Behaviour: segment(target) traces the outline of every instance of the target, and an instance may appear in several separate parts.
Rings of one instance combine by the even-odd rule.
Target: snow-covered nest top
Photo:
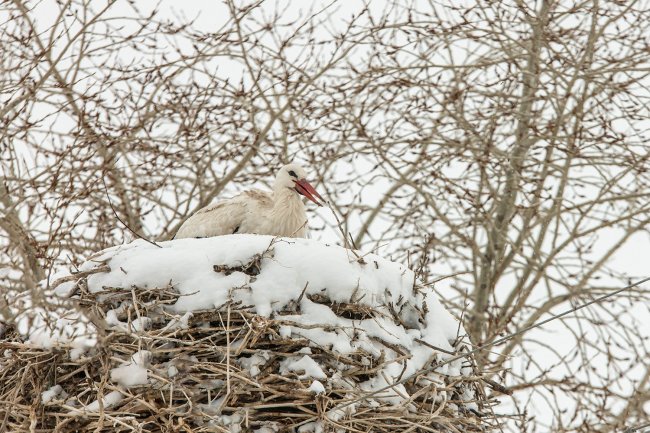
[[[181,419],[194,431],[316,431],[337,429],[341,431],[398,431],[421,425],[427,428],[461,427],[466,431],[487,431],[489,421],[481,417],[486,401],[479,375],[468,358],[444,362],[466,347],[461,326],[441,305],[431,290],[417,286],[413,272],[398,263],[311,240],[251,235],[233,235],[202,239],[182,239],[154,245],[141,240],[99,252],[73,273],[60,273],[50,280],[56,309],[24,308],[31,301],[25,294],[14,299],[14,339],[3,343],[5,357],[0,359],[0,369],[13,372],[14,384],[26,373],[17,368],[28,357],[23,340],[44,348],[59,347],[56,357],[57,371],[39,372],[40,381],[31,385],[31,392],[46,408],[40,421],[43,427],[57,426],[66,412],[75,428],[115,431],[125,426],[174,425]],[[29,425],[30,415],[11,414],[13,426]],[[433,373],[421,371],[440,364]]]

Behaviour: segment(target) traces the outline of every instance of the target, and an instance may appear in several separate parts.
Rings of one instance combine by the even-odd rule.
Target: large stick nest
[[[49,350],[31,346],[8,324],[0,348],[0,431],[83,431],[106,432],[139,431],[236,432],[240,431],[441,432],[489,432],[498,425],[491,408],[494,402],[485,395],[483,384],[492,383],[477,372],[469,356],[464,362],[474,374],[451,376],[430,373],[413,378],[404,384],[409,397],[397,405],[376,395],[363,400],[367,392],[360,385],[379,372],[387,362],[398,362],[410,356],[399,346],[385,342],[386,349],[398,354],[390,360],[363,352],[344,355],[300,337],[282,335],[285,326],[305,326],[283,319],[283,311],[271,319],[255,315],[249,307],[232,302],[213,310],[197,311],[182,317],[169,312],[168,306],[176,302],[179,295],[173,288],[139,289],[107,288],[101,293],[89,293],[84,277],[77,283],[77,296],[70,303],[91,319],[99,334],[99,342],[94,349],[81,355],[69,347],[59,346]],[[132,355],[146,352],[146,383],[126,387],[111,379],[112,370],[133,361]],[[307,354],[327,373],[328,378],[321,381],[325,392],[312,387],[315,379],[304,372],[286,370],[286,360],[298,358]],[[335,303],[316,297],[312,301],[328,305],[339,316],[349,318],[371,317],[382,313],[366,305]],[[127,325],[121,329],[107,328],[106,311],[119,311],[119,320]],[[453,345],[458,352],[468,349],[458,341]],[[287,307],[286,315],[295,314],[297,305]],[[434,350],[431,364],[442,359]],[[147,327],[136,325],[149,317]]]

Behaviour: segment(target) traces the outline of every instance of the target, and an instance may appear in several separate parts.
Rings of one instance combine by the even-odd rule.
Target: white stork
[[[307,218],[304,204],[299,194],[320,206],[317,198],[324,202],[324,200],[305,178],[306,174],[305,170],[297,164],[289,164],[282,167],[277,173],[272,193],[258,190],[252,190],[246,191],[232,198],[202,208],[184,222],[176,234],[175,238],[207,237],[238,233],[249,233],[296,237],[305,237],[307,233]]]

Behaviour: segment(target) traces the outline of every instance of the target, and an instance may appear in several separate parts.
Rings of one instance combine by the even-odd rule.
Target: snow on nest
[[[346,355],[361,351],[377,356],[387,356],[389,360],[400,356],[398,352],[385,350],[390,345],[403,348],[410,358],[405,366],[400,362],[387,362],[380,372],[361,385],[362,389],[370,391],[384,387],[390,381],[413,374],[430,364],[433,357],[448,358],[444,351],[454,352],[451,344],[462,330],[456,320],[444,309],[431,291],[424,291],[416,287],[413,271],[401,265],[369,253],[360,258],[349,250],[312,240],[253,235],[231,235],[202,239],[182,239],[160,243],[159,247],[141,240],[107,249],[95,255],[80,267],[81,272],[108,265],[111,270],[87,276],[88,290],[97,292],[116,287],[141,289],[173,286],[182,295],[171,309],[179,318],[168,326],[187,327],[188,312],[222,307],[229,302],[240,302],[242,306],[250,306],[258,315],[275,318],[281,310],[283,323],[296,324],[282,326],[278,333],[284,338],[307,338],[311,347],[324,347]],[[288,356],[281,367],[324,385],[331,379],[334,386],[336,373],[324,371],[309,355],[307,348],[294,356]],[[338,314],[332,307],[336,302],[368,307],[379,313],[360,318]],[[116,314],[108,311],[107,326],[124,331],[138,332],[146,327],[146,323],[131,324],[130,328],[116,319]],[[439,373],[455,376],[468,373],[459,361],[440,366]],[[133,362],[113,372],[115,382],[124,382],[122,370],[127,374],[133,369],[144,370],[141,363]],[[261,355],[242,365],[254,378],[264,360]],[[55,291],[64,297],[74,284],[73,280],[59,285]],[[393,394],[396,403],[403,400],[408,394],[402,385]],[[320,387],[314,385],[313,392],[321,392]],[[146,370],[141,379],[138,383],[146,381]],[[315,302],[324,299],[328,302]]]
[[[379,306],[391,301],[395,303],[399,298],[410,299],[413,295],[414,274],[410,270],[401,265],[370,254],[363,258],[365,265],[360,264],[349,250],[306,239],[287,239],[256,235],[231,235],[200,239],[182,239],[160,243],[162,249],[141,240],[106,250],[82,266],[81,271],[90,269],[97,264],[107,263],[113,271],[90,276],[88,280],[89,290],[99,291],[104,287],[164,287],[170,283],[184,295],[176,305],[176,310],[180,312],[216,307],[224,304],[231,295],[245,304],[254,306],[257,313],[267,317],[299,297],[307,284],[306,294],[318,293],[328,296],[332,301],[349,302],[352,295],[361,303],[370,306]],[[250,263],[256,254],[262,256],[258,275],[248,275],[237,268]],[[215,272],[214,265],[222,268],[224,272]],[[257,272],[250,268],[248,274]]]
[[[114,368],[111,371],[111,381],[118,383],[123,386],[126,387],[141,385],[148,383],[148,375],[146,367],[151,357],[151,353],[149,351],[141,350],[131,356],[131,360],[120,367]]]

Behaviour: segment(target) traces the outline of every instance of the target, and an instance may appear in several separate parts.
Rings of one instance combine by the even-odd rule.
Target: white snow
[[[222,415],[217,418],[218,421],[215,423],[216,425],[226,427],[226,430],[232,433],[239,433],[243,430],[241,424],[243,420],[243,416],[239,413],[235,413],[231,415]],[[223,428],[222,428],[217,431],[223,431]]]
[[[344,407],[335,407],[331,409],[326,412],[326,417],[332,421],[337,422],[345,417],[355,413],[359,403],[354,403],[348,405]],[[347,397],[353,400],[354,395],[350,393]],[[372,401],[370,402],[376,405],[376,402]],[[338,406],[345,406],[343,404]]]
[[[275,239],[270,236],[246,235],[231,235],[201,239],[182,239],[160,243],[162,249],[141,240],[106,250],[92,261],[82,265],[81,270],[91,270],[98,262],[107,261],[113,272],[91,275],[88,280],[90,290],[98,291],[105,287],[165,287],[170,281],[184,296],[176,303],[176,311],[183,312],[219,306],[228,300],[229,294],[249,305],[254,305],[258,314],[267,316],[297,299],[305,286],[307,295],[325,290],[332,301],[349,302],[356,287],[355,298],[362,298],[360,302],[370,305],[412,297],[413,273],[402,265],[369,254],[364,258],[365,264],[357,263],[354,256],[345,249],[305,239]],[[262,260],[260,274],[252,278],[242,272],[222,273],[214,271],[213,265],[240,266],[250,261],[252,257],[270,249]],[[230,290],[247,285],[251,290]]]
[[[278,331],[280,336],[283,338],[290,338],[291,336],[292,331],[290,326],[289,326],[284,325],[280,327]]]
[[[118,391],[113,391],[103,396],[105,397],[102,400],[104,410],[108,409],[114,406],[123,400],[124,397],[122,393]],[[84,407],[84,410],[90,412],[99,412],[100,408],[99,400],[96,400]]]
[[[146,367],[151,358],[151,352],[142,350],[141,350],[132,355],[130,362],[124,365],[111,370],[111,381],[115,382],[125,387],[143,385],[148,383],[148,375]]]
[[[81,347],[77,347],[70,350],[69,354],[72,361],[76,361],[80,359],[86,352],[87,348]]]
[[[136,332],[149,329],[151,324],[151,319],[147,317],[139,317],[141,318],[136,318],[131,321],[131,328],[130,328],[132,331]]]
[[[324,385],[320,382],[316,380],[314,380],[310,386],[308,390],[316,394],[320,394],[325,393],[325,389]]]
[[[60,396],[60,398],[66,398],[68,393],[65,393],[60,385],[55,385],[47,390],[41,393],[41,398],[43,403],[47,403]]]
[[[174,318],[165,326],[164,330],[188,329],[189,327],[189,321],[193,316],[192,312],[187,312],[181,316],[178,315]]]
[[[230,235],[203,239],[182,239],[159,243],[160,248],[141,240],[104,250],[80,267],[82,272],[108,265],[112,271],[95,273],[87,278],[88,289],[94,293],[118,287],[136,290],[171,286],[182,295],[167,311],[175,318],[169,319],[166,330],[187,329],[193,311],[221,308],[229,302],[241,302],[260,315],[283,320],[278,332],[281,338],[306,339],[309,347],[279,359],[281,373],[297,374],[304,379],[314,379],[312,386],[332,387],[352,389],[354,385],[335,372],[327,372],[318,362],[317,354],[323,349],[349,355],[362,353],[361,362],[370,365],[372,358],[384,360],[384,366],[359,386],[366,391],[376,390],[418,372],[435,361],[450,358],[443,351],[454,351],[450,343],[464,332],[457,322],[442,306],[432,291],[416,288],[414,273],[404,266],[371,254],[364,255],[362,261],[350,250],[312,240],[253,235]],[[148,380],[146,359],[138,361],[135,356],[131,361],[111,371],[111,380],[123,386],[144,385]],[[137,332],[150,326],[151,320],[146,317],[131,320],[130,326],[118,319],[123,313],[124,305],[106,313],[106,325],[127,332]],[[238,358],[239,365],[255,378],[270,356],[261,351],[247,358]],[[399,404],[409,399],[408,391],[401,385],[382,393],[381,401]],[[333,303],[351,304],[374,313],[364,315],[346,315],[334,308]],[[455,375],[468,374],[461,370],[462,361],[456,361],[438,369],[440,374]],[[24,325],[23,332],[31,338],[39,338],[35,328]],[[334,418],[346,415],[354,407],[331,411]],[[256,272],[242,272],[250,262],[256,262]],[[168,377],[178,374],[178,368],[169,366]],[[237,350],[242,341],[233,341],[230,350]],[[437,378],[438,374],[433,373],[422,378]],[[92,341],[92,337],[85,337],[84,343]],[[443,349],[437,352],[431,346]]]
[[[250,357],[246,358],[240,358],[238,361],[240,365],[244,368],[248,369],[251,377],[256,377],[260,372],[260,366],[265,365],[270,358],[268,351],[261,350],[255,354]]]
[[[128,323],[120,321],[118,318],[119,311],[117,309],[106,311],[105,323],[112,329],[117,330],[125,332],[138,332],[149,329],[151,325],[152,321],[149,317],[138,317],[133,319]]]
[[[280,367],[280,373],[284,374],[288,372],[299,372],[304,373],[298,376],[302,379],[309,377],[317,379],[326,379],[327,376],[318,363],[309,356],[306,355],[300,358],[291,357],[281,362]]]
[[[203,412],[209,415],[220,415],[221,413],[223,403],[227,400],[225,395],[214,400],[207,404],[200,404],[200,408],[201,408]]]

